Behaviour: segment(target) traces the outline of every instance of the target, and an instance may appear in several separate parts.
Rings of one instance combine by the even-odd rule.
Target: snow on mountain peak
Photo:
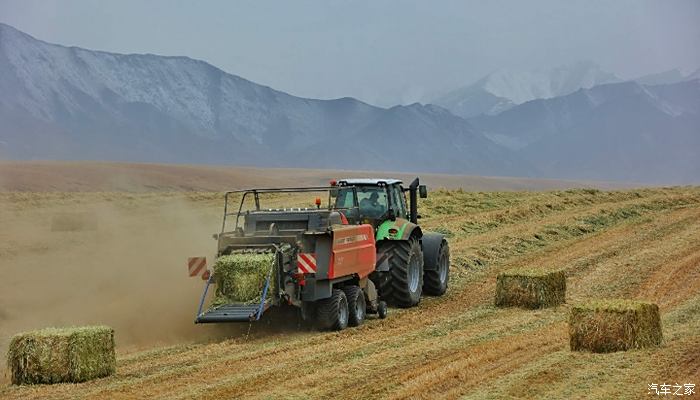
[[[548,70],[518,71],[499,70],[482,79],[482,87],[494,95],[511,100],[514,104],[519,104],[536,99],[543,99],[560,96],[572,93],[581,88],[590,88],[600,84],[620,81],[615,75],[604,71],[597,65],[589,62],[580,62],[572,65],[558,67]]]
[[[699,67],[696,71],[690,74],[683,79],[685,80],[693,80],[700,79],[700,69]]]
[[[521,71],[514,71],[506,69],[499,69],[484,77],[471,85],[455,90],[434,100],[434,103],[446,108],[457,115],[467,118],[481,114],[494,115],[506,110],[518,104],[537,99],[545,99],[569,94],[583,88],[589,88],[601,84],[621,81],[614,74],[604,71],[597,65],[591,62],[579,62],[569,65],[545,70]]]

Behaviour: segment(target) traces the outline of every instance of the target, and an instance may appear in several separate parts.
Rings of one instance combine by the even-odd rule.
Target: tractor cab
[[[349,209],[356,210],[357,215],[346,215],[348,220],[358,223],[370,223],[376,228],[384,221],[389,220],[404,219],[413,221],[418,219],[417,211],[414,216],[408,207],[405,192],[412,193],[411,200],[415,204],[415,192],[419,191],[422,198],[427,196],[427,191],[424,185],[419,185],[415,180],[408,189],[404,189],[402,181],[394,179],[347,179],[336,182],[338,189],[335,193],[335,209]],[[357,201],[357,208],[352,208],[353,201]]]

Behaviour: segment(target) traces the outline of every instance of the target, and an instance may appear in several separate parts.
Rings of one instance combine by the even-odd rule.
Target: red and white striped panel
[[[313,253],[299,253],[297,257],[297,264],[298,272],[303,274],[316,273],[317,268],[315,254]]]
[[[189,276],[192,277],[199,275],[205,271],[206,271],[206,257],[189,257],[188,260],[188,268]]]

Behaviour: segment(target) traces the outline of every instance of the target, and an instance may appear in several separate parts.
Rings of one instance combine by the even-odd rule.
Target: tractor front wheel
[[[423,256],[420,244],[417,239],[413,238],[407,241],[391,241],[385,244],[389,249],[390,253],[388,262],[390,270],[387,282],[380,286],[380,296],[389,302],[400,307],[412,307],[418,304],[422,293],[423,281]],[[389,290],[381,290],[383,286],[389,286]]]

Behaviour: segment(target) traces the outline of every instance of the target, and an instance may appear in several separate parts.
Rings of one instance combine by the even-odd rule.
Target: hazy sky
[[[687,73],[700,67],[700,1],[633,1],[629,0],[583,1],[317,1],[186,1],[0,0],[0,20],[45,41],[122,53],[152,53],[166,55],[183,55],[204,60],[228,72],[300,96],[322,98],[352,96],[375,104],[406,103],[425,99],[449,89],[465,85],[496,69],[505,68],[520,70],[551,67],[589,59],[624,79],[678,67]]]

